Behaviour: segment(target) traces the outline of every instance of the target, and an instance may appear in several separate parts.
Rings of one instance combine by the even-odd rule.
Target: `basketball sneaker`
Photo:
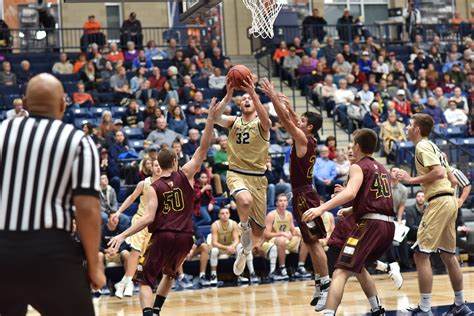
[[[123,282],[119,282],[114,285],[115,291],[115,296],[121,299],[124,297],[124,293],[125,287],[126,286]]]
[[[315,281],[315,288],[313,294],[313,298],[310,303],[311,306],[316,306],[317,303],[319,298],[320,290],[320,280],[318,279],[316,280]]]
[[[306,270],[304,266],[298,266],[297,270],[295,272],[295,276],[298,278],[309,278],[313,275]]]
[[[393,262],[389,264],[389,268],[388,270],[389,276],[397,289],[398,290],[402,287],[403,283],[403,278],[400,272],[400,267],[398,263],[397,262]]]
[[[371,316],[385,316],[385,309],[383,307],[379,306],[380,308],[376,311],[372,311],[371,309]]]
[[[133,295],[134,289],[134,285],[133,281],[130,281],[126,284],[125,289],[123,292],[123,296],[128,297],[132,297]]]
[[[282,268],[284,269],[279,269],[279,271],[275,270],[274,272],[270,274],[270,278],[271,278],[275,281],[282,281],[290,279],[287,273],[286,268]]]
[[[233,266],[233,271],[235,275],[240,276],[243,272],[245,268],[246,264],[246,260],[249,253],[246,253],[242,245],[243,244],[238,243],[236,251],[237,255]]]
[[[424,316],[434,316],[433,311],[432,313],[431,309],[428,311],[422,311],[420,307],[418,306],[414,308],[409,308],[408,307],[407,312],[411,312],[411,315]]]
[[[249,279],[242,276],[238,276],[238,283],[249,283]]]
[[[210,286],[216,286],[218,284],[218,280],[216,275],[211,275],[210,282],[209,281]]]
[[[453,304],[449,307],[448,311],[442,314],[444,316],[455,316],[453,315],[459,316],[470,315],[474,315],[474,312],[465,304],[458,306],[454,304]]]
[[[202,277],[199,277],[198,283],[199,283],[201,287],[205,287],[210,285],[210,283],[205,276],[200,276]]]
[[[319,295],[318,300],[315,306],[315,311],[319,312],[324,310],[325,308],[329,290],[331,282],[327,282],[329,283],[321,284],[320,287],[320,291]]]
[[[259,284],[260,281],[258,276],[254,273],[253,272],[250,276],[250,282],[253,284]]]

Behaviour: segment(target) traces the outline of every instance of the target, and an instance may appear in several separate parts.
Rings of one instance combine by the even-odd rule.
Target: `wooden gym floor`
[[[218,288],[209,288],[198,290],[191,290],[176,292],[171,292],[168,299],[165,303],[162,315],[182,316],[199,315],[223,315],[227,316],[240,315],[258,316],[265,315],[318,315],[309,304],[313,291],[313,281],[300,281],[298,282],[277,283],[261,285]],[[418,289],[416,272],[403,273],[405,281],[401,290],[396,291],[387,275],[378,275],[374,276],[378,290],[384,306],[387,311],[394,311],[418,304]],[[114,297],[102,297],[94,300],[97,316],[142,316],[138,298],[135,294],[133,298],[118,299]],[[338,315],[364,315],[370,311],[367,300],[355,278],[351,278],[346,286],[344,297],[341,306],[338,311]],[[433,307],[453,304],[453,294],[447,275],[434,276]],[[474,267],[463,267],[465,299],[471,303],[474,299]],[[38,313],[31,311],[27,316],[38,315]],[[434,315],[441,315],[441,309],[437,310]],[[388,314],[395,315],[404,315],[396,312]]]

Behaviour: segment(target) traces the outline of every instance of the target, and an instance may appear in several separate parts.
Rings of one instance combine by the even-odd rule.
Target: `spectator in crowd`
[[[183,50],[180,48],[178,48],[174,57],[174,58],[171,59],[171,64],[177,68],[179,70],[181,70],[183,68],[184,60],[185,59]]]
[[[290,75],[294,76],[295,72],[298,68],[302,61],[300,57],[296,55],[296,50],[294,47],[290,47],[288,56],[284,58],[283,63],[283,68],[290,73]]]
[[[421,50],[419,50],[416,55],[416,57],[414,60],[415,71],[419,71],[421,69],[427,69],[429,64],[434,62],[430,59],[431,58],[425,56],[425,53]]]
[[[164,144],[168,145],[170,147],[173,141],[177,139],[178,138],[182,138],[182,135],[175,132],[167,127],[167,123],[165,118],[164,117],[160,117],[156,119],[157,128],[148,135],[147,140],[148,140],[152,141],[155,145],[160,146]]]
[[[165,52],[169,60],[171,60],[175,57],[177,49],[177,42],[175,38],[170,38],[168,41],[168,46],[165,50]]]
[[[449,53],[445,64],[443,65],[442,70],[443,73],[447,73],[452,69],[454,65],[459,65],[459,66],[462,70],[462,63],[458,61],[459,58],[456,52],[453,52]]]
[[[17,79],[17,83],[21,88],[25,87],[28,82],[33,76],[34,75],[30,68],[30,62],[26,60],[23,60],[20,65],[20,68],[16,75]]]
[[[179,100],[179,96],[177,91],[173,89],[169,81],[164,81],[162,90],[159,92],[158,96],[158,100],[160,100],[162,105],[168,105],[168,104],[173,97],[177,102]]]
[[[102,174],[100,177],[100,203],[102,212],[103,224],[107,221],[106,214],[111,214],[115,213],[118,209],[118,203],[117,196],[114,190],[109,184],[108,178],[106,174]]]
[[[324,48],[324,55],[326,58],[328,65],[332,65],[335,59],[337,54],[341,53],[342,51],[341,47],[336,43],[334,38],[331,36],[327,36],[326,39],[326,45]]]
[[[200,266],[199,269],[199,277],[198,284],[202,287],[209,286],[210,284],[209,280],[206,279],[206,274],[207,266],[209,258],[209,247],[206,240],[206,236],[203,236],[200,231],[198,226],[194,224],[193,229],[194,234],[193,235],[194,242],[192,247],[186,259],[188,261],[195,257],[199,255]],[[185,288],[185,282],[183,282],[184,276],[181,280],[177,280],[179,283],[176,285],[179,287]]]
[[[341,75],[346,75],[351,74],[352,70],[352,66],[349,62],[345,60],[343,55],[340,53],[336,55],[336,58],[332,66],[333,70],[335,66],[338,66],[340,71]]]
[[[405,72],[405,79],[409,86],[416,86],[418,83],[418,74],[415,70],[414,62],[411,60],[410,60],[407,62],[407,66]]]
[[[101,27],[101,23],[96,21],[94,15],[90,15],[89,17],[88,15],[88,21],[84,23],[83,28],[86,34],[94,34],[100,32]]]
[[[288,44],[284,41],[281,41],[279,46],[275,51],[272,58],[273,60],[278,66],[282,64],[285,58],[289,55],[289,51],[287,45]]]
[[[186,117],[187,125],[192,129],[196,129],[200,131],[204,129],[206,123],[207,115],[205,109],[198,105],[194,105],[194,111],[189,113]]]
[[[210,213],[216,214],[219,210],[219,207],[215,203],[215,199],[212,191],[212,187],[209,183],[210,181],[206,172],[201,172],[197,181],[194,182],[194,207],[193,222],[198,226],[207,225],[211,224],[212,219]]]
[[[396,215],[398,224],[402,224],[402,220],[405,214],[405,203],[407,199],[408,193],[408,189],[403,184],[398,181],[397,175],[400,169],[394,166],[390,168],[391,180],[391,185],[393,202],[394,212]]]
[[[357,21],[351,14],[348,8],[344,9],[343,14],[337,21],[337,29],[339,37],[342,41],[347,42],[351,42],[353,39],[355,34],[358,34],[357,29]]]
[[[145,50],[145,54],[147,58],[147,59],[154,60],[164,60],[168,57],[165,51],[161,48],[157,47],[156,43],[154,40],[150,40],[146,45]]]
[[[336,155],[336,159],[334,160],[336,167],[336,176],[335,183],[339,183],[342,184],[346,182],[349,174],[350,164],[350,162],[348,161],[345,153],[344,150],[337,150]]]
[[[132,91],[132,93],[135,93],[139,90],[146,79],[145,77],[146,69],[146,68],[141,66],[135,70],[136,74],[135,76],[131,78],[130,83],[130,87]]]
[[[327,146],[323,146],[319,152],[320,154],[320,158],[316,160],[314,168],[314,181],[317,191],[320,195],[325,201],[329,200],[332,193],[335,182],[333,181],[336,179],[337,173],[336,165],[333,161],[328,158],[329,150]]]
[[[105,111],[102,113],[101,120],[101,121],[98,127],[98,129],[103,136],[106,137],[107,134],[112,131],[113,127],[114,127],[112,117],[112,113],[109,111]]]
[[[83,24],[84,35],[81,39],[81,50],[85,52],[90,44],[96,43],[100,46],[104,46],[106,43],[105,39],[105,35],[101,31],[101,23],[96,21],[94,15],[90,15],[87,22]]]
[[[132,41],[134,42],[136,46],[140,48],[143,47],[143,41],[142,26],[140,21],[136,17],[136,12],[131,12],[128,19],[123,22],[121,29],[121,47],[125,47],[127,42]]]
[[[181,85],[181,76],[177,67],[175,66],[170,66],[167,70],[167,74],[169,83],[170,83],[172,89],[178,91]]]
[[[215,47],[214,49],[213,47],[213,52],[212,56],[210,56],[212,63],[213,66],[216,67],[223,69],[224,67],[224,58],[226,58],[222,55],[222,51],[220,47]]]
[[[409,119],[412,115],[411,107],[410,103],[405,97],[405,90],[400,89],[398,90],[397,91],[397,96],[391,101],[395,104],[394,105],[396,112],[400,115],[403,120],[404,123],[407,124]]]
[[[125,60],[123,53],[120,51],[119,50],[117,44],[114,42],[110,43],[109,52],[105,57],[106,59],[110,61],[114,64],[117,64],[120,60],[120,62],[124,62]]]
[[[148,117],[154,116],[153,115],[155,114],[155,110],[160,107],[159,106],[157,100],[153,98],[150,98],[146,101],[145,106],[144,112],[143,115],[145,121]],[[161,112],[161,107],[160,110]]]
[[[442,127],[447,127],[447,122],[443,112],[441,108],[437,107],[437,105],[436,101],[434,97],[429,97],[425,108],[422,112],[429,115],[433,118],[433,120],[436,125],[440,125]]]
[[[454,64],[453,63],[452,69],[449,71],[448,72],[450,76],[450,77],[455,84],[459,86],[464,85],[464,82],[465,84],[467,78],[465,73],[461,69],[461,63],[459,62]]]
[[[208,84],[210,89],[222,90],[226,85],[226,77],[222,75],[222,71],[220,68],[216,67],[215,66],[213,73],[209,78]]]
[[[74,104],[76,104],[82,107],[89,107],[93,106],[95,102],[94,101],[92,97],[89,93],[85,92],[85,85],[84,85],[81,80],[77,85],[77,91],[73,93],[73,100]]]
[[[344,60],[350,64],[352,69],[352,65],[357,64],[358,60],[358,59],[357,55],[352,52],[351,49],[350,45],[349,43],[345,43],[343,46],[342,57],[343,55]]]
[[[371,111],[366,113],[363,120],[362,127],[365,128],[373,129],[377,134],[378,132],[379,134],[381,121],[380,120],[380,106],[377,102],[373,102],[371,106]]]
[[[413,95],[419,95],[422,103],[424,104],[427,102],[428,98],[433,96],[433,94],[431,90],[429,88],[426,80],[424,79],[419,79],[417,87]]]
[[[19,117],[27,117],[30,115],[29,114],[23,107],[23,101],[21,98],[17,98],[13,100],[13,109],[7,111],[6,114],[6,119],[13,119]]]
[[[218,139],[219,150],[216,152],[213,158],[213,172],[219,175],[221,179],[221,183],[225,184],[226,182],[226,175],[227,171],[229,168],[227,152],[228,144],[228,139],[226,135],[221,135]]]
[[[161,71],[159,67],[153,67],[152,72],[152,76],[147,79],[150,81],[150,88],[159,91],[161,91],[163,87],[164,82],[166,81],[166,77],[161,75]]]
[[[326,75],[324,82],[321,86],[320,90],[321,102],[321,109],[326,109],[328,117],[332,117],[332,112],[335,106],[335,102],[334,100],[337,89],[336,85],[333,82],[333,76],[331,75]]]
[[[138,103],[136,100],[132,99],[129,103],[127,108],[123,114],[122,116],[122,120],[124,124],[124,126],[127,126],[133,128],[143,128],[144,122],[143,116],[143,112],[141,111],[140,111]]]
[[[124,54],[124,65],[128,68],[130,68],[135,59],[139,56],[139,52],[135,47],[135,43],[131,41],[130,41],[128,42],[127,43],[127,48]]]
[[[108,155],[108,151],[106,148],[102,148],[100,152],[100,170],[101,174],[105,174],[110,181],[110,186],[112,186],[117,196],[119,193],[121,184],[120,179],[120,169],[116,168],[116,164],[112,163],[112,165]]]
[[[464,111],[458,108],[457,103],[452,99],[450,100],[449,101],[449,108],[448,108],[444,111],[444,115],[449,126],[465,126],[467,122],[468,118]]]
[[[80,53],[79,57],[78,58],[75,62],[73,66],[73,72],[76,73],[80,73],[84,67],[87,61],[87,54],[85,53]]]
[[[462,110],[465,114],[468,114],[469,110],[468,103],[467,99],[462,95],[462,91],[461,88],[457,87],[455,87],[453,91],[453,95],[451,99],[456,103],[457,107],[458,108]]]
[[[80,80],[84,83],[86,91],[89,91],[96,90],[98,85],[98,81],[100,80],[100,77],[92,60],[88,60],[90,61],[87,61],[84,67],[79,74],[79,76]]]
[[[361,53],[362,58],[360,60],[359,58],[358,64],[361,72],[363,72],[368,77],[372,70],[372,61],[368,58],[370,58],[370,56],[369,52],[365,51]]]
[[[412,114],[421,113],[423,112],[425,108],[424,104],[421,103],[421,99],[419,95],[414,95],[411,102],[411,108]]]
[[[324,26],[327,25],[327,21],[321,16],[319,11],[316,7],[312,12],[312,16],[306,16],[302,23],[303,29],[303,42],[307,42],[311,39],[315,38],[321,43],[324,39],[326,32],[324,29]]]
[[[334,94],[335,110],[341,123],[345,126],[347,125],[347,108],[353,101],[355,96],[353,92],[347,88],[347,82],[344,78],[339,81],[339,89],[336,90]]]
[[[360,87],[362,84],[367,82],[367,77],[365,73],[361,71],[360,67],[358,63],[354,63],[356,64],[353,64],[353,69],[352,74],[354,77],[354,83]]]
[[[183,152],[186,154],[191,156],[196,150],[199,147],[200,143],[200,135],[198,130],[196,129],[190,129],[189,131],[189,135],[188,142],[183,145]]]
[[[171,117],[169,120],[169,128],[178,133],[184,136],[188,135],[188,130],[190,126],[187,121],[187,118],[189,118],[189,116],[185,118],[182,108],[179,106],[175,106],[172,110]]]
[[[347,110],[348,117],[355,123],[356,123],[355,128],[361,128],[364,117],[367,112],[365,105],[362,103],[361,98],[359,95],[355,95],[354,100],[348,107]]]
[[[191,38],[190,37],[188,46],[185,48],[184,53],[184,57],[192,59],[196,57],[200,52],[201,51],[197,44],[196,40],[193,38]]]
[[[100,77],[99,90],[105,92],[111,91],[110,90],[110,80],[115,73],[113,66],[111,61],[107,60],[105,64],[104,69],[100,71]]]
[[[192,80],[191,76],[187,75],[183,77],[183,85],[180,91],[183,96],[183,100],[182,101],[186,103],[192,102],[194,96],[197,91],[197,89],[195,85],[192,81]]]
[[[178,158],[178,164],[180,168],[186,164],[190,159],[191,158],[187,155],[183,153],[182,149],[182,145],[180,141],[179,140],[175,140],[172,144],[172,148],[175,152]]]
[[[141,67],[143,67],[147,70],[152,70],[153,66],[153,64],[150,58],[147,57],[144,50],[139,50],[138,55],[137,57],[133,59],[132,67],[132,71],[134,71]]]
[[[201,73],[201,77],[207,79],[213,74],[214,70],[214,66],[212,65],[212,61],[210,58],[206,58],[204,61],[203,67],[200,69]]]
[[[135,94],[136,99],[140,100],[142,104],[146,104],[147,103],[149,99],[153,99],[156,101],[159,96],[159,92],[157,90],[153,89],[150,88],[150,81],[148,80],[144,80],[144,81],[141,85],[141,89],[138,90]]]
[[[368,82],[366,82],[362,84],[362,90],[359,91],[358,94],[362,102],[362,104],[367,111],[374,100],[374,94],[371,90],[370,92],[370,87]]]
[[[328,159],[333,160],[336,158],[337,148],[336,138],[333,136],[328,136],[325,141],[325,145],[327,146],[329,150]]]
[[[444,73],[443,76],[440,87],[441,87],[444,94],[452,94],[454,91],[454,89],[456,86],[454,82],[455,81],[451,79],[450,73]]]
[[[73,66],[68,60],[67,54],[65,53],[61,53],[59,57],[59,62],[57,62],[53,65],[52,72],[55,74],[73,74]]]
[[[406,221],[405,225],[410,229],[407,235],[407,240],[412,242],[416,241],[417,232],[426,206],[425,200],[425,196],[423,191],[417,191],[415,195],[415,204],[406,208],[405,211],[405,217]]]
[[[406,136],[404,132],[404,128],[403,124],[397,121],[397,114],[393,112],[388,114],[387,121],[383,122],[380,126],[380,139],[382,139],[383,145],[383,151],[387,158],[387,163],[391,163],[395,161],[399,142],[407,140]]]
[[[115,94],[115,98],[120,101],[123,98],[127,98],[131,96],[132,94],[132,90],[131,90],[126,77],[126,71],[124,67],[120,66],[119,65],[116,69],[116,74],[110,78],[110,85],[112,90]]]
[[[416,8],[415,1],[413,0],[409,0],[407,8],[403,9],[402,15],[405,20],[406,31],[408,34],[411,41],[414,42],[418,31],[421,26],[421,22],[422,23],[420,10]]]
[[[434,96],[436,100],[437,104],[437,106],[443,110],[446,110],[448,107],[448,98],[445,97],[443,93],[443,91],[441,87],[437,87],[434,91]]]
[[[291,194],[291,185],[287,182],[285,180],[284,172],[281,165],[277,164],[273,165],[272,158],[270,155],[267,158],[267,169],[265,173],[268,182],[267,195],[267,208],[273,208],[275,205],[275,197],[281,194]]]

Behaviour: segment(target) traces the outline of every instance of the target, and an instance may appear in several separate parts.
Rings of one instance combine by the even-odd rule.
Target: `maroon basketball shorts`
[[[312,244],[320,241],[318,240],[326,237],[326,231],[321,216],[314,219],[315,227],[309,228],[305,223],[301,221],[302,216],[308,209],[320,206],[320,201],[319,196],[315,190],[309,185],[298,188],[293,189],[293,196],[292,200],[293,210],[293,214],[300,228],[303,240],[307,244]]]
[[[157,278],[161,272],[166,275],[172,278],[176,278],[178,274],[178,269],[181,266],[193,245],[193,238],[192,233],[188,233],[167,231],[158,231],[153,234],[144,256],[143,273],[138,273],[135,275],[135,279],[142,284],[145,284],[155,288]]]
[[[360,273],[363,267],[371,264],[382,256],[385,251],[392,245],[395,229],[394,223],[381,220],[363,219],[356,224],[341,250],[338,260],[335,267],[356,273]]]

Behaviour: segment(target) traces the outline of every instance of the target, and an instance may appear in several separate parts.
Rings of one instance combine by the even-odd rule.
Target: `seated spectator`
[[[126,71],[124,67],[120,66],[116,68],[116,74],[111,77],[110,81],[110,85],[113,92],[115,92],[115,98],[120,101],[124,98],[129,98],[132,94],[132,92],[129,86],[126,76]]]
[[[101,31],[101,23],[96,21],[94,15],[90,15],[87,22],[83,24],[84,35],[81,39],[81,51],[86,51],[88,46],[96,42],[99,46],[103,46],[106,44],[105,35]]]
[[[139,50],[138,55],[133,61],[132,66],[132,71],[135,71],[141,67],[145,68],[147,70],[152,70],[153,66],[153,64],[150,58],[147,57],[144,50]]]
[[[205,53],[204,51],[200,51],[198,55],[193,60],[196,65],[198,70],[200,71],[203,68],[206,57]],[[212,66],[212,62],[211,60],[211,64]]]
[[[336,154],[336,158],[334,161],[336,165],[336,171],[337,175],[336,178],[336,182],[345,183],[346,183],[349,173],[350,166],[350,162],[348,160],[344,151],[345,150],[337,150]]]
[[[84,134],[92,139],[98,148],[103,147],[104,144],[105,146],[105,140],[102,144],[101,142],[103,141],[99,139],[94,132],[94,130],[92,124],[89,122],[84,122],[81,126],[84,133]]]
[[[329,150],[327,146],[323,146],[319,152],[320,156],[316,161],[314,168],[314,172],[313,176],[315,185],[318,193],[323,197],[325,201],[329,200],[331,195],[333,192],[333,188],[335,184],[335,180],[337,175],[337,171],[336,166],[334,162],[328,158]]]
[[[467,122],[468,118],[466,114],[465,114],[463,110],[459,109],[457,104],[453,99],[449,99],[449,108],[444,111],[444,115],[446,119],[448,125],[453,126],[465,126]]]
[[[166,81],[166,77],[161,75],[161,73],[160,68],[157,67],[153,67],[152,72],[152,76],[147,79],[150,81],[150,88],[159,91],[161,91],[163,87],[164,82]]]
[[[119,51],[117,44],[118,43],[112,42],[110,45],[109,49],[109,53],[105,56],[106,59],[110,61],[114,64],[117,64],[119,61],[124,62],[125,60],[124,56],[121,51]]]
[[[114,142],[108,147],[109,159],[109,165],[118,172],[116,173],[120,175],[120,168],[118,160],[119,160],[119,155],[128,151],[129,149],[125,141],[125,137],[123,132],[121,130],[117,130],[115,133]]]
[[[462,91],[461,88],[457,87],[453,89],[453,97],[450,99],[452,100],[457,104],[457,108],[462,110],[465,114],[468,114],[469,110],[468,103],[467,99],[462,95]]]
[[[377,102],[373,102],[371,106],[371,111],[366,113],[363,120],[362,125],[363,128],[367,128],[372,129],[377,133],[379,134],[381,121],[380,120],[380,106]]]
[[[347,120],[347,108],[351,103],[354,99],[354,94],[351,90],[347,89],[347,82],[344,78],[339,81],[339,89],[336,90],[334,94],[335,110],[337,112],[338,118],[343,126],[347,126],[348,121]]]
[[[281,41],[279,46],[275,51],[272,58],[273,60],[277,65],[281,65],[286,57],[289,55],[289,51],[287,45],[287,44],[285,41]]]
[[[367,77],[364,72],[361,71],[360,68],[359,64],[355,63],[357,64],[353,64],[353,69],[352,74],[354,77],[355,78],[354,83],[360,87],[362,84],[367,82]]]
[[[179,101],[179,96],[177,91],[172,89],[171,85],[169,81],[165,81],[163,85],[163,89],[159,92],[158,96],[158,100],[161,101],[161,104],[167,106],[171,98],[173,98],[177,100],[175,101]]]
[[[27,117],[30,115],[29,114],[23,107],[23,101],[21,98],[17,98],[13,100],[13,106],[14,108],[6,112],[6,119],[12,119],[20,117]]]
[[[133,128],[143,128],[144,124],[143,113],[139,108],[138,102],[136,100],[132,99],[129,103],[127,108],[123,114],[121,118],[124,124],[124,126],[127,126]]]
[[[440,87],[441,85],[442,90],[444,94],[452,94],[454,91],[454,89],[456,86],[453,79],[451,78],[450,73],[445,73],[444,72],[443,77]]]
[[[188,116],[185,118],[183,111],[179,105],[172,108],[171,117],[169,120],[168,125],[169,123],[169,128],[178,133],[184,136],[187,136],[189,127],[194,128],[199,125],[196,124],[196,120],[193,121],[193,125],[191,127],[189,124],[187,120],[190,117]],[[204,128],[200,129],[201,130]]]
[[[343,46],[343,50],[342,53],[341,53],[345,61],[349,63],[351,65],[357,64],[358,60],[358,59],[357,55],[352,52],[351,49],[350,45],[349,43],[345,43]]]
[[[101,132],[99,133],[105,137],[111,132],[114,126],[113,124],[112,115],[110,111],[104,111],[102,114],[101,121],[98,127],[98,130]]]
[[[146,78],[145,79],[146,68],[141,66],[134,71],[136,71],[136,75],[130,79],[130,87],[132,91],[132,93],[136,93],[141,87],[144,82],[145,82]]]
[[[153,175],[153,161],[150,157],[146,156],[148,157],[144,157],[140,164],[140,169],[137,175],[137,183],[144,180],[149,177]],[[147,149],[147,153],[158,150],[156,146],[154,145],[149,145]]]
[[[94,61],[90,60],[88,61],[87,61],[85,66],[82,71],[81,71],[79,76],[81,81],[83,82],[86,90],[87,91],[97,90],[98,85],[98,81],[100,81],[100,77],[98,72],[97,72],[93,62]]]
[[[86,53],[81,53],[75,63],[74,62],[73,71],[75,73],[79,73],[84,67],[87,61],[87,57]]]
[[[189,133],[188,142],[183,145],[183,152],[188,155],[191,156],[196,151],[200,144],[200,135],[198,130],[196,129],[189,129]]]
[[[162,60],[167,59],[168,56],[164,50],[156,46],[156,43],[153,39],[146,44],[145,50],[145,54],[147,58],[147,59],[154,60]]]
[[[17,80],[16,75],[12,72],[11,71],[11,65],[8,61],[4,61],[2,64],[2,71],[0,74],[0,85],[9,86],[15,85],[17,84]]]
[[[412,114],[421,113],[423,112],[425,108],[424,104],[421,103],[421,99],[419,95],[414,95],[413,97],[410,105],[411,107]]]
[[[434,62],[428,57],[426,57],[424,52],[422,51],[418,51],[415,59],[414,60],[415,71],[419,71],[421,69],[427,69],[429,64]]]
[[[201,51],[201,50],[198,46],[196,41],[194,38],[190,38],[188,46],[184,49],[184,57],[187,58],[193,59],[198,56],[198,55]]]
[[[366,110],[367,111],[370,107],[374,100],[374,94],[373,92],[369,90],[369,84],[366,82],[362,84],[362,90],[359,91],[358,94],[361,100],[362,104]]]
[[[417,232],[422,219],[423,214],[426,206],[424,192],[419,190],[415,195],[415,204],[411,206],[406,207],[405,212],[405,217],[406,221],[405,225],[410,229],[407,235],[407,240],[410,242],[416,242]]]
[[[220,47],[217,47],[213,48],[213,53],[211,57],[210,55],[210,58],[212,62],[213,67],[215,67],[223,69],[224,67],[224,61],[225,57],[222,55],[222,51]]]
[[[153,98],[149,98],[146,103],[145,108],[143,115],[145,124],[145,130],[146,128],[147,120],[149,117],[153,117],[156,123],[156,118],[161,116],[163,116],[162,110],[161,109],[159,105],[157,100]],[[156,117],[155,116],[154,118],[156,112],[157,108],[159,111],[159,115]]]
[[[108,151],[106,148],[102,148],[100,152],[100,173],[103,174],[107,175],[107,178],[110,179],[110,186],[112,186],[115,192],[116,196],[119,194],[121,184],[120,175],[120,169],[115,167],[118,165],[111,163],[110,159],[108,155]],[[102,218],[104,219],[103,215]]]
[[[288,56],[284,58],[283,63],[283,68],[287,71],[288,71],[291,76],[294,76],[296,71],[301,63],[302,62],[301,58],[297,55],[296,56],[296,51],[294,47],[290,47]]]
[[[108,215],[115,213],[118,209],[118,203],[117,196],[113,188],[109,184],[108,178],[106,174],[102,174],[100,177],[100,193],[99,195],[102,214],[102,224],[106,224]],[[128,225],[130,222],[128,219]]]
[[[33,76],[34,75],[30,68],[30,62],[26,60],[23,60],[20,65],[21,67],[19,71],[18,71],[16,75],[17,79],[17,84],[21,86],[21,87],[25,87],[28,82]]]
[[[419,80],[417,87],[413,95],[419,95],[420,97],[421,103],[425,104],[427,102],[428,98],[433,96],[433,94],[429,88],[425,79],[420,79],[422,80]]]
[[[73,100],[74,104],[76,104],[82,107],[89,107],[93,106],[95,102],[94,101],[92,97],[89,93],[85,92],[85,84],[80,81],[77,85],[77,91],[73,93]]]
[[[172,90],[174,90],[178,91],[181,86],[181,75],[180,75],[177,67],[175,66],[170,66],[167,70],[167,72],[168,80],[171,86]]]
[[[333,160],[336,158],[337,148],[336,138],[333,136],[328,136],[325,141],[325,145],[327,146],[329,150],[328,159]]]
[[[223,135],[221,135],[218,139],[219,150],[216,152],[213,158],[213,172],[219,175],[221,179],[221,183],[224,184],[226,183],[226,175],[227,171],[229,168],[227,151],[228,147],[228,140],[227,136]]]
[[[361,97],[358,95],[356,95],[353,102],[348,106],[347,111],[348,118],[355,122],[356,124],[355,128],[357,129],[362,127],[362,123],[365,115],[367,111],[361,100]]]
[[[153,89],[150,88],[150,82],[149,80],[145,80],[142,84],[140,89],[135,93],[135,99],[140,100],[141,104],[146,104],[149,99],[155,99],[155,100],[159,97],[159,93],[157,90]]]
[[[209,80],[208,82],[210,90],[211,89],[222,90],[226,85],[226,77],[222,75],[222,72],[220,68],[216,67],[215,66],[213,74],[209,77]]]
[[[175,57],[171,59],[171,64],[177,68],[178,70],[182,69],[184,62],[185,59],[183,50],[180,48],[178,48],[176,52]]]
[[[337,54],[334,62],[332,65],[333,70],[336,65],[340,68],[339,69],[341,74],[344,75],[351,74],[352,70],[352,66],[349,62],[345,60],[343,55],[341,54]]]
[[[333,76],[331,75],[326,75],[323,86],[322,84],[321,87],[321,95],[320,95],[322,99],[321,102],[321,109],[326,109],[328,117],[332,117],[332,112],[335,106],[335,92],[337,91],[337,87],[336,86],[333,82]]]
[[[442,70],[443,73],[448,73],[453,67],[455,65],[461,63],[457,60],[461,57],[461,55],[455,52],[452,52],[447,54],[447,59],[445,64],[443,65]],[[462,70],[462,63],[459,65]],[[457,47],[456,45],[453,46]]]
[[[212,283],[206,278],[206,272],[209,259],[209,246],[206,240],[207,236],[203,236],[199,230],[198,226],[194,224],[193,227],[193,238],[194,242],[192,247],[189,253],[186,258],[187,262],[199,256],[199,275],[198,284],[202,287],[208,286]],[[180,271],[183,275],[179,274],[177,281],[177,288],[186,288],[186,282],[184,277],[184,272]],[[188,282],[191,284],[193,282]]]
[[[170,60],[174,58],[176,54],[177,48],[177,42],[175,38],[170,38],[168,41],[168,46],[165,50],[168,60]]]
[[[197,91],[198,91],[192,80],[191,76],[187,75],[183,77],[183,86],[181,89],[181,94],[183,95],[183,99],[182,101],[186,103],[192,102],[194,96]]]
[[[124,65],[128,68],[130,68],[135,59],[139,56],[139,52],[136,48],[135,50],[135,43],[131,41],[130,40],[127,44],[127,48],[124,54]]]
[[[198,179],[194,183],[194,197],[193,195],[194,205],[193,221],[197,226],[207,225],[211,224],[212,219],[210,213],[216,214],[219,210],[219,206],[215,205],[215,200],[214,196],[212,192],[212,186],[210,185],[210,181],[206,172],[201,172]]]
[[[136,17],[136,12],[131,12],[128,19],[124,21],[122,25],[121,30],[120,41],[123,48],[128,41],[132,41],[139,47],[143,47],[143,41],[142,26],[140,21]]]
[[[68,60],[67,54],[65,53],[61,53],[59,57],[59,62],[57,62],[53,65],[52,72],[55,74],[72,74],[73,72],[73,66]]]
[[[387,157],[387,163],[395,162],[396,154],[398,149],[397,144],[401,141],[405,141],[407,140],[406,136],[404,132],[404,128],[403,124],[397,121],[397,115],[393,112],[388,115],[387,121],[386,121],[380,125],[380,138],[382,139],[384,152]]]
[[[360,60],[359,58],[358,64],[361,72],[362,72],[367,76],[371,73],[372,67],[372,62],[369,58],[370,55],[369,52],[365,51],[361,53],[362,58]]]
[[[167,123],[165,118],[164,117],[160,117],[156,119],[157,128],[148,135],[147,140],[148,140],[152,141],[155,145],[160,146],[164,144],[168,145],[170,147],[173,141],[177,139],[178,138],[182,138],[182,135],[179,134],[172,130],[167,127]]]
[[[461,69],[461,64],[459,61],[458,63],[454,63],[451,70],[449,71],[448,72],[452,81],[457,85],[460,85],[466,82],[466,74]]]
[[[214,66],[212,65],[212,61],[210,58],[206,58],[204,61],[203,67],[200,69],[202,77],[208,79],[214,72]]]
[[[437,107],[436,99],[434,97],[430,96],[427,101],[425,109],[423,111],[424,114],[426,114],[430,115],[433,119],[435,124],[439,124],[442,127],[447,127],[447,122],[443,112],[441,108]]]
[[[328,65],[332,65],[336,58],[336,55],[342,52],[342,49],[339,44],[336,43],[334,37],[330,36],[326,36],[326,45],[323,49],[324,51],[323,55],[324,55],[327,61]]]
[[[443,93],[443,91],[441,87],[438,87],[434,89],[434,96],[436,100],[437,104],[437,106],[441,108],[443,111],[447,109],[448,107],[448,98],[445,97]]]
[[[182,149],[182,145],[180,141],[179,140],[175,140],[172,144],[172,148],[175,152],[178,158],[178,164],[180,168],[186,164],[190,159],[191,158],[187,155],[183,153]]]
[[[397,96],[392,101],[394,104],[395,109],[398,114],[403,118],[403,123],[407,124],[409,119],[412,115],[411,107],[410,103],[405,97],[405,91],[401,89],[400,89],[398,90],[397,91]]]

